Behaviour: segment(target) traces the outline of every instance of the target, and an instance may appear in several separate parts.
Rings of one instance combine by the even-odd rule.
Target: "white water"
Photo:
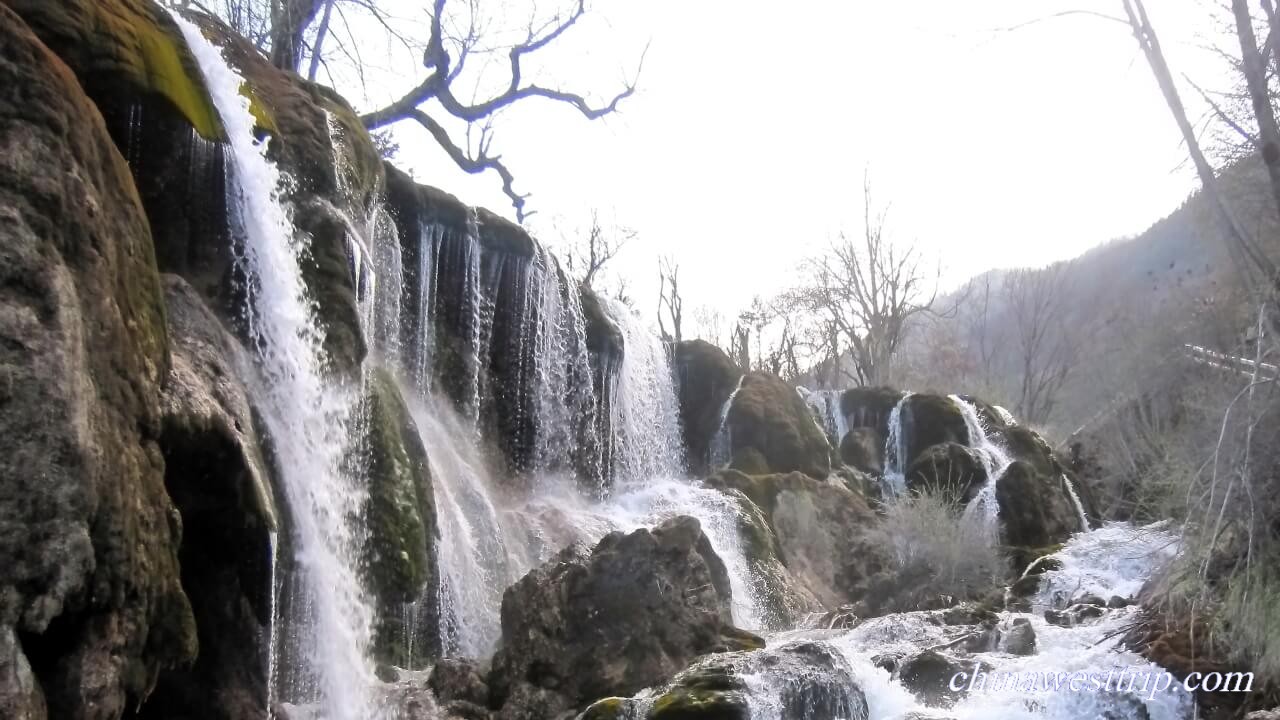
[[[240,94],[242,80],[192,23],[173,15],[199,65],[227,134],[228,204],[240,254],[238,262],[248,278],[250,302],[245,317],[251,335],[260,384],[257,401],[270,432],[280,478],[287,497],[293,529],[292,544],[299,588],[305,597],[294,604],[305,612],[284,620],[297,654],[287,660],[295,669],[295,679],[280,691],[283,702],[317,704],[328,718],[368,718],[376,715],[371,703],[372,672],[366,657],[374,616],[356,573],[361,538],[349,516],[362,506],[361,483],[343,471],[342,460],[348,444],[352,397],[325,384],[323,338],[301,276],[300,259],[306,250],[304,241],[296,236],[288,207],[280,199],[282,177],[255,136],[248,100]]]
[[[848,431],[848,420],[841,407],[841,399],[844,391],[834,390],[811,390],[801,387],[796,387],[797,391],[819,423],[820,428],[837,449]]]
[[[1089,521],[1081,500],[1072,481],[1065,474],[1060,476],[1076,511],[1080,524],[1081,531],[1085,531],[1089,529]]]
[[[966,514],[979,513],[988,527],[994,530],[998,529],[998,517],[999,509],[995,493],[997,482],[1011,463],[1013,459],[1005,449],[988,435],[986,428],[973,404],[956,395],[950,395],[950,399],[960,408],[964,419],[969,440],[969,448],[976,453],[986,475],[986,481],[976,497],[972,500],[966,510]]]
[[[888,419],[884,457],[883,483],[886,491],[886,497],[900,495],[906,491],[905,476],[907,457],[907,447],[908,433],[904,431],[903,425],[907,420],[903,412],[907,410],[907,404],[913,393],[907,391],[894,407]]]
[[[719,415],[719,422],[716,430],[711,439],[708,450],[709,456],[709,467],[713,470],[721,469],[726,467],[732,462],[732,442],[731,431],[728,424],[728,419],[733,403],[745,380],[746,376],[744,373],[739,379],[734,389],[727,398],[721,408]]]

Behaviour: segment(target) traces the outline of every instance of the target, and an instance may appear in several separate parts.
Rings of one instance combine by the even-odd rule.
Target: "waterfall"
[[[995,494],[997,482],[1013,460],[1007,451],[990,437],[975,406],[957,395],[948,396],[960,408],[966,427],[969,448],[977,455],[986,475],[986,482],[966,510],[966,514],[981,511],[984,523],[993,530],[998,529],[998,517],[999,509]]]
[[[684,449],[680,434],[678,403],[667,348],[630,308],[616,301],[607,299],[604,304],[622,332],[624,344],[624,354],[613,395],[609,423],[614,446],[614,482],[620,487],[641,485],[656,478],[681,478],[684,474]]]
[[[906,465],[909,461],[907,447],[910,431],[903,426],[910,424],[910,414],[908,403],[913,393],[907,392],[895,405],[890,414],[887,425],[883,481],[886,497],[900,495],[906,491],[905,477]]]
[[[1072,502],[1081,525],[1081,531],[1089,531],[1089,522],[1082,503],[1073,483],[1067,475],[1061,474],[1060,478],[1066,489],[1069,497]]]
[[[844,391],[822,390],[811,390],[801,387],[797,387],[797,391],[808,406],[814,416],[820,423],[819,427],[837,449],[848,431],[848,420],[841,407],[841,399]]]
[[[323,332],[317,324],[299,267],[306,243],[295,235],[290,210],[280,201],[281,174],[265,155],[265,145],[256,140],[247,98],[240,94],[242,80],[196,26],[174,13],[175,20],[201,70],[226,132],[229,167],[227,191],[232,227],[250,300],[244,314],[259,374],[258,404],[268,428],[293,527],[292,546],[299,588],[305,596],[293,605],[305,611],[284,620],[297,656],[287,658],[296,675],[280,698],[287,703],[319,703],[332,718],[366,718],[374,715],[369,691],[374,679],[366,653],[370,640],[373,612],[358,579],[360,535],[347,512],[362,506],[361,483],[344,470],[342,460],[348,444],[352,395],[327,386],[324,375]]]
[[[744,382],[747,375],[743,374],[739,379],[737,384],[721,407],[717,429],[711,439],[708,450],[709,455],[708,462],[710,469],[715,470],[726,467],[732,462],[732,442],[731,431],[728,424],[728,417],[734,401]]]

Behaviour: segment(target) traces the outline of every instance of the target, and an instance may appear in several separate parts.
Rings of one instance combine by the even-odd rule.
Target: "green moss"
[[[378,632],[378,649],[380,657],[397,657],[396,639],[403,635],[390,623],[398,622],[388,610],[418,597],[423,587],[434,580],[435,570],[431,547],[436,536],[436,522],[426,454],[418,437],[416,429],[394,381],[385,371],[377,370],[368,381],[366,404],[366,468],[369,495],[365,511],[369,537],[365,550],[365,571],[383,617]]]
[[[628,716],[630,702],[627,698],[609,697],[597,701],[590,706],[579,716],[579,720],[622,720]]]
[[[673,690],[659,697],[652,706],[648,716],[648,720],[745,720],[750,717],[747,700],[744,694],[736,690],[726,690],[682,687]]]

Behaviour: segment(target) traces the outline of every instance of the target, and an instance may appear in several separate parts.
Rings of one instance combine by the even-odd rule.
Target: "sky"
[[[638,91],[613,116],[589,122],[570,107],[532,99],[509,108],[496,119],[493,146],[530,196],[528,229],[552,247],[585,228],[591,209],[637,233],[613,266],[640,305],[656,305],[658,256],[679,262],[686,307],[711,306],[731,317],[756,295],[768,296],[797,281],[796,267],[841,232],[861,233],[863,174],[869,173],[877,205],[888,206],[888,229],[895,242],[915,245],[940,274],[944,288],[991,268],[1041,265],[1075,256],[1100,243],[1140,232],[1176,207],[1196,185],[1176,128],[1135,41],[1123,24],[1084,14],[1051,17],[1075,9],[1121,15],[1120,0],[857,1],[595,0],[581,22],[527,63],[529,79],[605,99],[621,87],[646,49]],[[1218,12],[1208,0],[1148,0],[1148,10],[1173,68],[1209,90],[1230,88],[1229,68],[1201,46],[1223,42]],[[421,181],[508,216],[514,213],[496,175],[467,176],[414,124],[396,125],[397,162]],[[395,97],[423,76],[412,60],[391,55],[373,80],[341,87],[362,110]],[[531,8],[514,0],[485,0],[487,29],[496,40],[525,25]],[[487,66],[476,64],[457,86],[461,96],[507,81],[502,57]],[[427,3],[393,0],[409,29]],[[1204,111],[1188,85],[1182,95],[1196,117]],[[541,0],[541,18],[553,14],[551,0]]]

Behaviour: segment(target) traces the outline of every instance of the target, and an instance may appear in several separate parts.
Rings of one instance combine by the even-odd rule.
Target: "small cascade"
[[[808,406],[814,416],[820,422],[820,427],[834,447],[838,448],[841,442],[848,431],[848,420],[841,407],[841,399],[844,391],[822,390],[811,390],[801,387],[797,387],[797,391]]]
[[[1067,475],[1061,474],[1060,479],[1066,489],[1076,511],[1080,524],[1081,531],[1087,531],[1090,527],[1087,515],[1085,511],[1081,500],[1073,483]]]
[[[609,435],[613,444],[611,473],[615,487],[634,487],[658,478],[680,478],[685,475],[684,450],[680,434],[678,402],[667,348],[631,309],[616,301],[606,299],[605,306],[623,333],[624,354],[612,396]]]
[[[998,517],[999,509],[995,494],[996,484],[1013,460],[1007,451],[990,437],[975,406],[971,403],[957,395],[950,395],[950,399],[960,408],[964,419],[968,438],[968,446],[977,456],[986,474],[987,479],[983,487],[966,509],[966,515],[979,512],[986,526],[993,529],[998,528]]]
[[[710,442],[708,450],[709,454],[708,463],[712,470],[726,468],[732,461],[732,444],[731,429],[728,424],[728,417],[734,401],[746,377],[745,373],[740,378],[737,384],[724,403],[720,411],[717,429]]]
[[[301,260],[307,248],[295,233],[289,209],[280,199],[282,177],[256,137],[247,99],[240,92],[242,80],[195,25],[175,13],[174,18],[201,70],[227,134],[228,203],[239,264],[247,279],[245,319],[258,374],[258,405],[271,436],[278,474],[290,511],[296,596],[288,605],[294,611],[276,621],[285,623],[273,653],[287,653],[274,661],[291,670],[277,696],[282,702],[321,706],[327,718],[375,718],[371,690],[374,679],[367,655],[374,615],[358,577],[361,535],[348,512],[363,505],[362,483],[344,464],[350,430],[354,394],[329,387],[324,376],[323,335],[302,278]]]
[[[884,455],[884,469],[882,481],[886,497],[901,495],[906,491],[905,476],[908,450],[907,445],[909,436],[910,414],[908,402],[914,393],[907,392],[895,405],[888,419],[886,441]]]
[[[1002,406],[996,405],[991,407],[1006,426],[1012,427],[1017,425],[1016,419],[1014,417],[1007,409]]]

